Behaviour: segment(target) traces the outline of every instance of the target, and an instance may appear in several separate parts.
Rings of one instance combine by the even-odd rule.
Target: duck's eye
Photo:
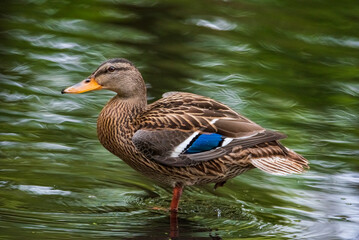
[[[113,66],[110,66],[108,69],[109,72],[113,72],[117,69]]]

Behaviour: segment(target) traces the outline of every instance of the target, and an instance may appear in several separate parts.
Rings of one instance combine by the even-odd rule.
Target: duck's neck
[[[146,95],[139,98],[122,98],[117,95],[110,100],[100,113],[97,124],[97,129],[98,137],[102,145],[111,152],[127,162],[125,158],[128,156],[128,152],[133,150],[134,146],[132,142],[132,137],[134,133],[138,127],[136,123],[136,117],[143,112],[147,105]]]

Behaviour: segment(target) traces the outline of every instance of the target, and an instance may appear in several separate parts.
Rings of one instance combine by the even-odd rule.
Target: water
[[[168,207],[171,197],[171,190],[157,185],[130,168],[100,145],[96,136],[96,121],[99,111],[114,93],[102,91],[78,95],[61,95],[60,90],[85,78],[102,62],[109,58],[120,57],[128,58],[138,66],[148,86],[149,101],[154,101],[167,91],[187,91],[211,97],[228,105],[265,127],[283,132],[290,136],[282,142],[311,161],[311,168],[306,174],[280,177],[253,170],[230,181],[224,187],[214,191],[212,185],[187,188],[184,193],[178,218],[180,239],[355,239],[359,238],[359,80],[359,5],[354,1],[327,2],[321,1],[145,1],[67,1],[19,0],[1,4],[1,55],[0,176],[0,239],[86,239],[97,238],[169,239],[169,214],[151,207]]]

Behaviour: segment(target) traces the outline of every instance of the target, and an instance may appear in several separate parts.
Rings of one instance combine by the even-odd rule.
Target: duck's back
[[[301,173],[307,166],[307,161],[299,155],[281,145],[278,140],[287,137],[283,134],[265,129],[234,111],[225,105],[209,98],[189,93],[177,92],[165,93],[163,98],[148,106],[145,110],[137,119],[138,128],[134,134],[132,140],[138,151],[142,153],[146,158],[160,165],[177,171],[176,168],[185,168],[190,178],[196,179],[197,183],[215,182],[219,179],[227,179],[253,167],[257,167],[267,172],[275,174]]]

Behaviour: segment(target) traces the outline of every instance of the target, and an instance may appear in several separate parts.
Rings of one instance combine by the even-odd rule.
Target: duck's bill
[[[102,86],[97,83],[93,78],[89,79],[86,79],[72,86],[62,90],[61,92],[62,94],[67,93],[72,93],[76,94],[77,93],[81,93],[95,90],[99,90],[102,89]]]

